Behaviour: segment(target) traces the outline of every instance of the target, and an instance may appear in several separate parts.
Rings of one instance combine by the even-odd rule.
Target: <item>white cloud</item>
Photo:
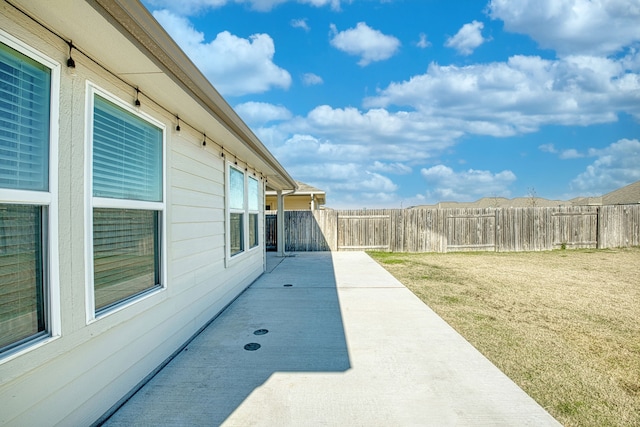
[[[585,156],[579,152],[575,149],[566,149],[568,150],[563,150],[560,154],[559,158],[562,159],[572,159],[581,158]]]
[[[168,9],[174,12],[185,16],[197,14],[203,10],[222,7],[228,4],[246,4],[253,10],[263,12],[267,12],[280,5],[289,2],[294,2],[302,4],[307,4],[316,7],[330,6],[334,10],[340,10],[341,6],[341,0],[183,0],[179,1],[171,0],[147,0],[147,3],[158,8]],[[352,0],[343,0],[343,2],[351,3]]]
[[[384,158],[385,154],[366,144],[346,144],[305,134],[296,134],[283,143],[274,141],[268,145],[270,150],[296,179],[306,182],[317,182],[321,188],[331,195],[330,204],[333,208],[354,206],[399,207],[401,202],[397,195],[399,187],[388,175],[406,176],[412,173],[411,167],[403,163],[375,161],[370,160]],[[404,147],[395,147],[399,150],[416,152],[420,149],[416,146],[409,150]],[[377,199],[373,195],[379,195],[384,192],[384,197]],[[404,152],[404,157],[409,159],[410,153]]]
[[[381,174],[364,169],[359,162],[341,162],[333,160],[308,164],[296,164],[286,168],[290,173],[298,179],[304,182],[320,182],[319,186],[330,196],[330,206],[335,207],[357,206],[366,207],[363,203],[367,201],[375,203],[376,208],[387,202],[394,202],[397,198],[396,192],[399,188],[392,180]]]
[[[553,153],[557,153],[557,149],[555,148],[554,144],[544,144],[539,146],[538,145],[538,149],[543,152]]]
[[[563,55],[571,54],[608,55],[616,52],[640,40],[639,24],[640,20],[640,3],[636,0],[522,0],[518,1],[504,0],[491,0],[488,6],[489,13],[492,18],[502,20],[507,31],[527,34],[537,41],[541,47],[553,49]]]
[[[262,125],[269,122],[276,121],[288,120],[292,118],[291,112],[286,107],[260,102],[246,102],[235,107],[235,111],[242,117],[244,121],[253,125]]]
[[[636,139],[622,139],[603,149],[589,149],[589,155],[597,157],[595,161],[589,166],[571,182],[571,189],[582,195],[601,195],[623,186],[627,185],[640,179],[640,141]]]
[[[219,33],[213,41],[205,42],[203,33],[196,30],[186,18],[178,16],[167,10],[153,12],[154,16],[217,89],[224,95],[242,95],[252,93],[262,93],[275,87],[286,89],[291,85],[291,76],[287,71],[274,64],[273,59],[275,52],[275,46],[270,36],[266,34],[255,34],[246,39],[237,37],[226,31]]]
[[[357,166],[353,178],[333,185],[335,189],[343,191],[360,192],[374,192],[375,194],[386,193],[393,193],[399,188],[392,180],[380,174],[364,170],[362,172],[359,166]]]
[[[428,117],[416,112],[402,112],[392,113],[383,109],[372,109],[364,112],[354,108],[333,108],[327,105],[322,105],[309,112],[306,117],[297,117],[288,122],[278,125],[278,130],[288,134],[306,134],[321,137],[335,144],[363,146],[370,150],[376,150],[377,159],[388,161],[399,162],[424,160],[454,144],[456,139],[464,134],[458,128],[462,123]]]
[[[365,145],[351,144],[342,144],[326,139],[320,139],[314,136],[306,134],[294,134],[283,143],[276,143],[269,148],[287,167],[296,167],[306,169],[305,175],[313,169],[307,169],[314,165],[321,165],[331,163],[336,163],[338,159],[345,164],[350,162],[354,164],[372,156],[370,148]],[[317,177],[327,177],[327,172],[320,169]]]
[[[456,35],[447,39],[445,46],[456,49],[461,54],[467,56],[471,54],[478,47],[486,41],[481,32],[484,27],[484,23],[474,20],[473,22],[463,25]]]
[[[332,46],[353,56],[361,56],[357,64],[363,67],[368,65],[372,62],[386,60],[393,56],[398,50],[401,44],[399,40],[392,36],[386,35],[379,31],[371,28],[365,22],[360,22],[353,28],[340,32],[339,33],[335,25],[331,24],[331,31],[333,36],[330,42]]]
[[[309,32],[310,28],[307,23],[307,19],[305,18],[303,19],[292,19],[290,23],[292,27],[297,28],[303,29],[304,31]]]
[[[302,77],[302,81],[305,86],[318,85],[323,84],[323,79],[319,76],[313,73],[304,73]]]
[[[427,35],[423,33],[420,33],[419,36],[419,41],[415,44],[419,47],[423,49],[431,46],[431,44],[427,39]]]
[[[556,148],[554,144],[545,144],[538,146],[538,149],[543,152],[554,154],[558,154],[559,159],[573,159],[585,157],[585,155],[581,153],[577,150],[572,148],[571,149],[567,149],[560,151]]]
[[[574,56],[555,60],[546,60],[536,56],[519,56],[510,57],[508,61],[464,66],[442,66],[432,63],[425,74],[414,76],[403,82],[390,84],[387,88],[379,90],[377,96],[365,99],[364,106],[369,107],[407,106],[428,116],[462,120],[463,132],[498,136],[506,136],[536,131],[543,125],[589,125],[617,121],[617,114],[622,111],[640,118],[640,75],[624,67],[621,62],[612,59]]]
[[[373,164],[369,169],[373,171],[400,175],[411,174],[413,169],[405,164],[399,162],[389,163],[384,163],[376,160]]]
[[[203,10],[213,8],[218,8],[226,5],[231,0],[183,0],[179,1],[171,0],[146,0],[145,3],[156,8],[169,10],[175,13],[185,16],[193,15]]]
[[[315,182],[330,195],[330,207],[364,206],[368,205],[398,207],[400,202],[397,193],[399,186],[386,174],[405,175],[412,173],[410,166],[397,162],[384,162],[376,161],[371,164],[367,164],[368,159],[379,158],[379,153],[372,147],[366,144],[344,144],[326,139],[322,139],[306,134],[296,134],[282,143],[275,142],[269,148],[293,176],[304,182]]]
[[[473,201],[489,195],[508,197],[510,194],[509,186],[516,180],[515,174],[508,170],[503,171],[495,174],[489,171],[476,170],[470,169],[466,171],[456,172],[452,169],[444,165],[437,165],[430,168],[422,168],[421,175],[427,182],[429,190],[426,192],[428,199],[434,202],[445,201]]]

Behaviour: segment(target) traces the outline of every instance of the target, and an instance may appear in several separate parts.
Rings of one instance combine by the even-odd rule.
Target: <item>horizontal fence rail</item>
[[[565,248],[607,248],[640,246],[640,205],[617,205],[611,206],[502,208],[436,209],[408,209],[285,211],[285,251],[326,251],[371,250],[402,252],[496,251],[501,252],[530,251],[541,251]],[[275,237],[268,234],[277,232],[271,225],[267,230],[266,241],[275,242]],[[267,223],[275,224],[275,212],[267,212]]]

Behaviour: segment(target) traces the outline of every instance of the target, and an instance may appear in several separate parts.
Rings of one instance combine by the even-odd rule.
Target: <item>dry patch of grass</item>
[[[434,310],[565,426],[640,426],[640,248],[613,250],[583,250],[525,253],[469,253],[423,254],[369,253],[374,258]]]

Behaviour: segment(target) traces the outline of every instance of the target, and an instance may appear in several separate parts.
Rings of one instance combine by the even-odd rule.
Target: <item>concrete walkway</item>
[[[364,253],[354,252],[332,253],[298,253],[295,257],[279,258],[269,257],[268,272],[261,277],[169,364],[107,421],[106,426],[253,426],[559,426],[552,417],[406,288]],[[245,344],[260,344],[256,351],[245,350]]]

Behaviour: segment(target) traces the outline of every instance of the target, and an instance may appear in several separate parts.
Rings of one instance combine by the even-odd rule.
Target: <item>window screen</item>
[[[244,173],[230,166],[230,185],[229,192],[230,204],[230,208],[233,209],[244,210]]]
[[[258,214],[254,213],[249,213],[249,244],[250,248],[256,247],[259,243],[258,234]]]
[[[249,211],[259,211],[259,189],[258,182],[255,178],[249,177],[248,184],[248,207]]]
[[[0,348],[13,344],[19,344],[22,340],[45,332],[44,273],[43,257],[45,249],[43,245],[43,207],[28,205],[0,205],[0,332]]]
[[[94,209],[94,225],[93,229],[95,306],[97,311],[160,284],[160,267],[158,233],[159,212],[153,211],[122,209]]]
[[[230,213],[230,254],[231,256],[235,255],[244,251],[244,228],[243,219],[244,215],[241,213]]]

